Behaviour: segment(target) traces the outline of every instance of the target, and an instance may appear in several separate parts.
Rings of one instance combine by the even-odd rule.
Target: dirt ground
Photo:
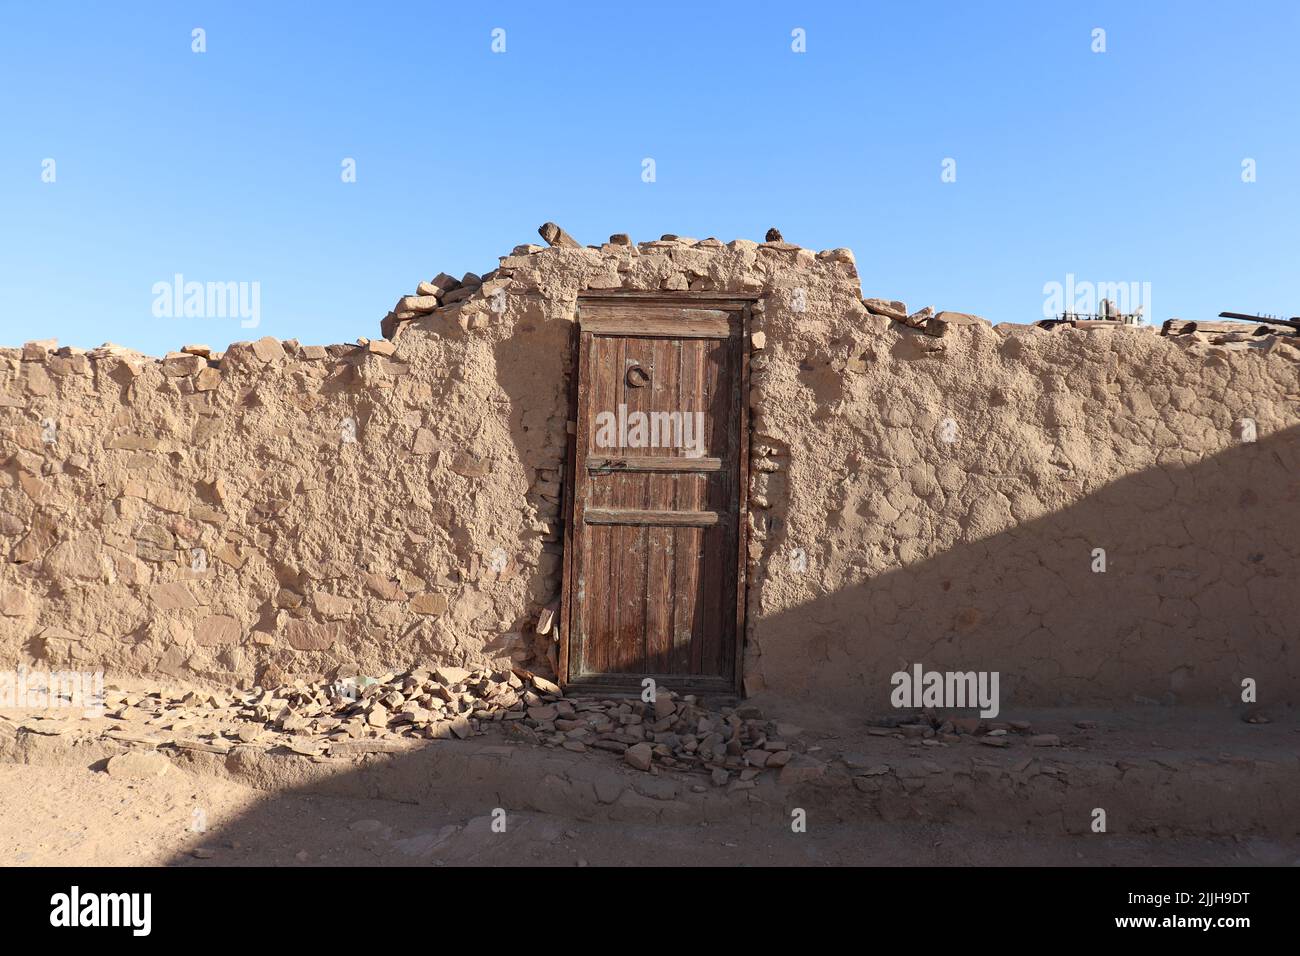
[[[430,741],[419,750],[346,759],[298,754],[278,744],[215,754],[103,737],[109,718],[58,720],[15,712],[0,713],[0,866],[440,866],[444,865],[629,866],[901,865],[1150,866],[1300,866],[1300,721],[1287,710],[1258,725],[1231,709],[1130,708],[1122,711],[1028,710],[1006,715],[1060,738],[1056,747],[1031,746],[1023,735],[1011,735],[1008,747],[990,747],[966,736],[953,743],[898,732],[876,720],[787,704],[778,710],[803,726],[786,725],[809,760],[826,768],[808,782],[792,784],[771,773],[753,790],[710,787],[707,775],[634,771],[619,755],[596,751],[581,753],[514,740],[494,724],[467,740]],[[1090,833],[1085,820],[1096,805],[1108,809],[1110,832]],[[124,754],[141,763],[130,771],[108,773],[108,762]],[[807,824],[797,831],[790,808]]]
[[[1300,864],[1300,841],[1253,838],[1170,838],[1093,835],[1073,837],[1013,837],[943,824],[820,824],[812,813],[805,833],[793,833],[789,826],[676,825],[581,822],[539,813],[506,814],[504,832],[493,832],[491,814],[457,818],[430,806],[296,793],[270,794],[227,781],[174,770],[148,782],[125,781],[89,768],[0,765],[0,865],[211,866],[372,866],[479,865],[592,866],[934,865],[1239,866]]]

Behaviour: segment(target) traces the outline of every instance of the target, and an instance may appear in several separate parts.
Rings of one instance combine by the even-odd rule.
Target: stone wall
[[[1199,336],[1164,337],[1149,327],[1086,331],[978,324],[953,327],[939,340],[886,319],[860,317],[830,330],[770,310],[759,430],[781,464],[757,489],[772,505],[746,668],[750,684],[791,696],[810,693],[847,707],[854,701],[886,706],[890,674],[921,661],[927,670],[998,671],[1004,703],[1239,702],[1243,677],[1257,680],[1263,700],[1295,699],[1300,688],[1300,616],[1294,601],[1300,545],[1300,350],[1296,339],[1272,336],[1218,344]]]
[[[0,580],[0,644],[6,657],[228,680],[280,672],[317,671],[352,662],[369,673],[412,660],[529,662],[534,654],[530,616],[558,590],[559,548],[555,520],[565,418],[518,408],[495,378],[496,343],[453,327],[445,334],[406,334],[398,348],[383,338],[357,347],[306,347],[270,340],[234,345],[217,359],[179,353],[157,362],[106,348],[87,354],[6,351],[0,358],[0,436],[5,464],[0,474],[0,532],[7,558]],[[555,362],[514,380],[535,408],[559,406],[564,340],[562,335],[545,349]]]
[[[1162,336],[1152,329],[1046,330],[942,312],[936,320],[879,299],[864,303],[851,253],[774,243],[677,239],[585,247],[552,230],[549,247],[520,246],[488,275],[426,281],[383,320],[385,338],[325,348],[269,339],[151,359],[120,349],[0,349],[0,659],[233,681],[330,672],[342,664],[370,673],[422,661],[551,669],[555,635],[535,628],[560,591],[561,508],[575,306],[583,291],[632,290],[755,296],[749,624],[744,662],[747,691],[794,697],[815,688],[827,705],[883,706],[891,672],[919,661],[928,668],[1000,670],[1004,701],[1227,700],[1243,675],[1294,696],[1300,665],[1288,648],[1300,619],[1292,606],[1300,539],[1297,338]],[[1106,572],[1093,572],[1096,548],[1106,549]]]

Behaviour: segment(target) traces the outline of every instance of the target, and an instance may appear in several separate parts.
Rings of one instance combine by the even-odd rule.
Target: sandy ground
[[[789,823],[665,823],[597,822],[506,808],[504,832],[492,816],[501,780],[454,780],[457,809],[420,794],[420,782],[440,765],[402,757],[369,772],[380,788],[354,790],[355,796],[330,796],[294,784],[292,755],[256,790],[247,778],[199,771],[199,763],[169,759],[160,777],[136,778],[105,773],[102,753],[66,746],[64,736],[35,736],[35,751],[13,750],[0,767],[0,866],[494,865],[594,866],[693,865],[754,866],[771,865],[1300,866],[1300,806],[1290,786],[1262,790],[1254,775],[1269,767],[1286,771],[1268,778],[1287,781],[1294,768],[1300,723],[1289,711],[1267,725],[1246,724],[1236,712],[1140,708],[1118,712],[1024,712],[1036,730],[1060,734],[1063,748],[999,751],[965,742],[951,746],[879,736],[861,720],[822,712],[794,713],[814,729],[799,733],[810,751],[839,755],[853,751],[898,768],[923,760],[949,771],[977,762],[1057,764],[1078,781],[1087,762],[1099,758],[1181,768],[1165,782],[1163,799],[1188,808],[1225,787],[1232,805],[1263,799],[1268,837],[1201,829],[1158,828],[1069,836],[1042,827],[1023,833],[995,801],[972,822],[944,823],[946,791],[933,788],[950,774],[930,772],[926,790],[908,789],[905,805],[932,808],[931,823],[885,814],[854,822],[856,811],[809,810],[805,832],[793,833]],[[520,745],[509,772],[537,776],[539,786],[556,765],[538,762],[559,755],[573,766],[627,774],[621,761],[605,753],[573,754]],[[1155,785],[1138,793],[1139,806],[1156,805],[1162,796]],[[1058,809],[1064,790],[1046,790],[1046,806]]]
[[[173,770],[150,782],[128,782],[88,768],[0,765],[0,865],[215,866],[280,865],[528,865],[547,866],[742,865],[1288,865],[1300,863],[1300,841],[1253,839],[1160,839],[1109,835],[1070,837],[1007,837],[954,826],[910,824],[819,825],[814,814],[805,833],[795,834],[787,826],[697,825],[670,826],[577,822],[543,814],[506,814],[504,833],[493,831],[491,813],[469,818],[450,817],[431,807],[377,800],[335,798],[295,793],[268,794],[238,784]]]

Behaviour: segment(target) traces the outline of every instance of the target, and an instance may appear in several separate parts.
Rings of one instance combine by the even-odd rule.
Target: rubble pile
[[[987,320],[975,315],[953,311],[939,311],[937,314],[931,305],[910,314],[905,303],[897,300],[888,300],[880,298],[863,298],[862,303],[871,314],[887,318],[934,337],[944,337],[952,326],[988,325]]]
[[[694,695],[679,696],[661,689],[653,701],[554,698],[550,703],[527,708],[527,720],[511,731],[524,739],[577,751],[599,749],[621,754],[626,763],[644,772],[656,767],[707,772],[720,787],[736,773],[741,781],[753,780],[764,769],[783,769],[791,760],[795,752],[783,736],[795,736],[798,729],[764,720],[756,707],[706,709]]]
[[[993,747],[1005,748],[1022,739],[1033,747],[1055,747],[1061,745],[1060,736],[1053,734],[1035,734],[1029,720],[984,720],[979,717],[940,713],[927,709],[919,713],[902,716],[888,716],[869,721],[868,734],[875,736],[886,736],[917,741],[926,746],[942,746],[951,744],[972,742]],[[1096,722],[1084,720],[1075,724],[1080,729],[1091,729]]]
[[[105,696],[107,718],[115,724],[104,736],[128,743],[225,753],[237,746],[284,747],[307,756],[346,756],[404,750],[422,740],[467,738],[498,725],[508,739],[581,753],[596,750],[617,754],[633,769],[654,773],[659,768],[708,774],[715,785],[754,780],[764,769],[784,769],[796,755],[796,747],[783,738],[798,736],[799,728],[766,720],[754,706],[708,708],[697,697],[660,689],[654,700],[566,697],[556,684],[527,670],[493,671],[435,666],[368,678],[342,669],[333,679],[299,680],[269,690],[259,687],[219,694],[193,690],[180,695],[109,690]]]
[[[420,281],[414,294],[402,296],[381,322],[381,331],[385,338],[391,339],[400,323],[425,316],[441,310],[467,299],[480,290],[486,280],[490,280],[496,273],[489,273],[487,277],[481,277],[473,273],[467,273],[459,280],[445,273],[439,273],[433,280]]]

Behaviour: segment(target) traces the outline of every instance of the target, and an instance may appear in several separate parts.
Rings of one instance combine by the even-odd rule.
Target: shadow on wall
[[[531,652],[523,659],[530,668],[552,676],[557,662],[552,637],[533,633],[541,610],[558,601],[562,584],[563,532],[562,498],[564,457],[566,452],[573,323],[563,318],[548,318],[543,311],[544,303],[532,296],[523,305],[514,333],[499,340],[493,347],[497,383],[508,398],[508,430],[517,460],[523,464],[529,489],[523,505],[525,536],[539,536],[540,548],[523,570],[528,575],[525,615],[519,623]],[[526,540],[520,540],[520,551],[532,555],[533,549]]]
[[[1289,645],[1300,625],[1294,600],[1300,529],[1300,437],[1300,426],[1242,445],[1186,468],[1155,468],[1129,475],[1058,511],[847,587],[758,623],[767,695],[797,695],[853,716],[888,708],[889,674],[919,661],[929,670],[999,670],[1003,716],[1022,706],[1062,702],[1130,704],[1133,696],[1189,703],[1238,701],[1241,678],[1254,677],[1265,706],[1297,695],[1297,665]],[[205,772],[267,788],[266,799],[190,841],[216,851],[210,860],[177,853],[171,865],[379,865],[575,863],[578,852],[604,863],[628,860],[628,840],[668,838],[660,822],[694,823],[700,810],[690,799],[726,800],[726,787],[694,795],[667,777],[627,776],[614,756],[596,753],[575,761],[568,753],[473,738],[401,753],[334,762],[240,748],[228,755],[188,752],[183,759],[210,763],[195,779],[195,800],[202,802]],[[1152,776],[1139,774],[1124,785],[1105,776],[1063,798],[1057,791],[1028,789],[1009,820],[1033,819],[1036,832],[1058,833],[1062,805],[1097,806],[1098,787],[1130,832],[1151,832],[1186,802],[1184,789],[1156,786],[1165,796],[1152,803]],[[957,810],[942,804],[957,819],[988,819],[1007,813],[1005,791],[972,785]],[[1256,814],[1268,814],[1257,784],[1244,802],[1235,764],[1212,791]],[[752,819],[745,790],[738,793],[742,806],[714,805],[710,819]],[[533,447],[532,430],[515,421],[515,438]],[[505,812],[510,823],[504,835],[493,830],[494,815]],[[873,812],[853,803],[844,811],[874,821]],[[1105,549],[1105,571],[1093,571],[1096,548]],[[383,805],[358,805],[356,798],[385,799]],[[778,800],[766,806],[774,815],[787,812]],[[569,827],[582,827],[582,841],[569,839]],[[663,787],[678,787],[677,799],[664,799]],[[1205,743],[1216,751],[1232,734]],[[783,712],[775,700],[764,713]]]
[[[1140,698],[1161,703],[1240,703],[1243,678],[1255,679],[1261,705],[1300,699],[1300,603],[1300,427],[1292,427],[1186,466],[1156,467],[1123,477],[1056,512],[1019,524],[1012,519],[1006,497],[995,493],[977,501],[960,524],[971,540],[864,580],[867,550],[834,549],[810,558],[807,574],[816,574],[819,559],[847,583],[826,595],[777,613],[751,615],[753,643],[746,664],[758,663],[765,697],[796,699],[814,693],[821,705],[851,713],[887,711],[893,673],[920,663],[929,671],[999,671],[1002,705],[1125,704]],[[768,558],[775,580],[794,573],[778,565],[794,542],[786,541]],[[980,539],[972,529],[991,523],[1004,529]]]

